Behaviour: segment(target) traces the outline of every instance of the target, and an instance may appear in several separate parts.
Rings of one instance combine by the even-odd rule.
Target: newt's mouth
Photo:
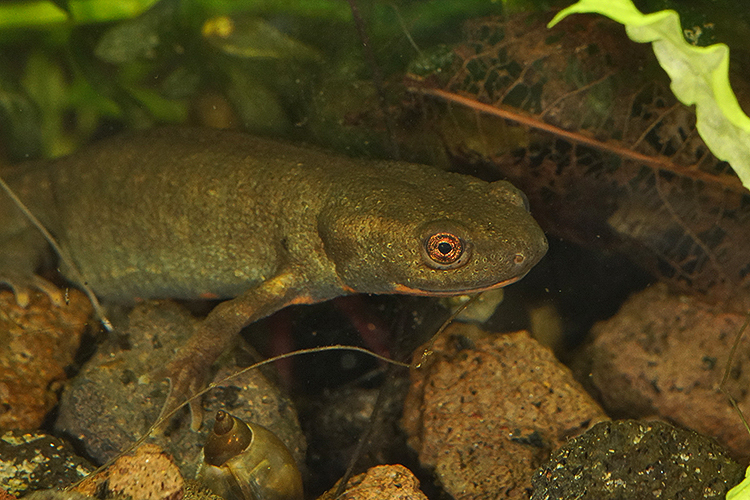
[[[392,293],[425,296],[453,296],[466,294],[477,293],[504,287],[513,283],[521,279],[525,274],[501,281],[488,286],[480,287],[470,287],[463,289],[437,290],[414,288],[401,284],[397,284],[395,285]]]

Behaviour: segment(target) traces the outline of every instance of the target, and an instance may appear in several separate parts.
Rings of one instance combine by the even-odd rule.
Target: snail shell
[[[295,460],[288,449],[278,437],[266,428],[257,424],[247,423],[219,409],[216,415],[214,426],[204,446],[204,459],[198,473],[198,480],[215,493],[227,500],[303,500],[301,475]]]

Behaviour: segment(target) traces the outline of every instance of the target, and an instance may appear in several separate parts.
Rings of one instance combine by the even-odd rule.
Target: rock
[[[59,439],[39,432],[8,431],[0,437],[0,486],[9,494],[19,496],[31,491],[55,488],[62,488],[82,479],[95,468],[85,460],[75,455],[71,447]]]
[[[68,302],[60,306],[54,305],[47,295],[40,292],[32,293],[28,307],[24,308],[17,305],[14,294],[6,290],[0,290],[0,403],[0,430],[17,429],[33,430],[41,425],[47,413],[57,403],[57,392],[67,377],[65,370],[73,361],[92,310],[87,298],[77,290],[71,289],[67,294]]]
[[[412,372],[412,386],[406,401],[403,422],[411,446],[416,450],[423,465],[433,467],[444,489],[456,499],[510,498],[527,499],[531,488],[530,478],[534,470],[543,463],[550,451],[595,423],[608,417],[574,379],[570,371],[556,360],[549,349],[541,346],[525,332],[502,335],[488,335],[472,325],[453,324],[436,342],[423,367]],[[417,351],[414,360],[420,362],[422,354]]]
[[[100,473],[89,478],[75,489],[79,492],[91,496],[100,496],[104,495],[108,498],[113,495],[129,496],[139,500],[180,500],[183,496],[183,480],[177,467],[171,458],[164,453],[158,446],[151,444],[145,444],[137,448],[134,452],[120,457],[109,467]]]
[[[535,473],[532,483],[534,488],[532,500],[565,500],[573,498],[580,500],[673,499],[691,500],[696,499],[724,499],[727,491],[742,480],[745,470],[730,458],[724,450],[711,439],[689,430],[676,428],[663,422],[618,421],[614,422],[601,422],[582,435],[569,441],[552,455],[547,463]]]
[[[365,473],[356,476],[349,480],[346,487],[344,498],[348,500],[380,500],[384,499],[395,500],[428,500],[419,488],[419,482],[410,470],[401,465],[383,465],[371,468]],[[317,500],[337,500],[336,491],[339,485],[340,481],[332,488],[321,496]]]
[[[127,334],[113,334],[65,390],[61,398],[59,414],[55,429],[79,440],[89,455],[101,462],[107,461],[141,437],[157,419],[168,392],[167,383],[151,380],[150,375],[170,359],[177,348],[190,336],[197,320],[181,306],[167,301],[139,304],[130,314]],[[203,398],[205,420],[200,432],[190,431],[187,410],[178,414],[162,432],[154,432],[148,441],[158,445],[172,455],[185,477],[194,477],[203,443],[212,425],[212,417],[218,409],[223,409],[244,420],[257,422],[273,431],[289,448],[299,463],[303,463],[306,445],[293,405],[277,386],[258,370],[251,370],[220,385]],[[232,357],[227,355],[214,381],[240,369]]]
[[[95,497],[88,496],[77,492],[54,490],[41,490],[31,493],[30,495],[24,496],[24,500],[96,500]],[[119,498],[114,498],[111,500],[122,500]]]
[[[458,315],[455,319],[456,321],[471,322],[482,324],[487,322],[502,302],[504,298],[504,288],[499,288],[492,290],[488,290],[480,294],[451,296],[442,298],[440,300],[448,310],[454,310],[459,307],[463,306],[465,307]],[[474,300],[469,304],[464,306],[469,300]]]
[[[221,497],[214,494],[207,488],[199,483],[195,480],[186,479],[185,483],[183,500],[225,500]]]
[[[618,418],[643,418],[656,415],[715,438],[737,457],[750,458],[750,438],[739,417],[719,387],[726,368],[730,350],[745,319],[744,315],[724,311],[718,307],[705,304],[696,298],[672,294],[664,285],[655,285],[631,297],[613,318],[595,325],[592,331],[593,342],[583,351],[579,378],[588,379],[600,396],[601,402],[611,416]],[[735,355],[727,387],[737,400],[745,415],[750,415],[750,397],[746,389],[750,384],[750,331],[746,333]]]

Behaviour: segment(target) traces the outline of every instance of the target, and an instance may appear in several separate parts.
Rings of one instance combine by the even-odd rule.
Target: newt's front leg
[[[210,367],[229,346],[242,328],[291,304],[310,303],[316,301],[304,293],[304,280],[296,273],[290,271],[279,275],[245,292],[237,298],[219,303],[199,325],[187,344],[180,348],[166,368],[157,372],[158,378],[169,378],[172,385],[171,397],[167,404],[167,411],[172,409],[203,388],[206,382]],[[200,427],[202,419],[200,400],[190,404],[192,419],[191,425],[195,431]]]

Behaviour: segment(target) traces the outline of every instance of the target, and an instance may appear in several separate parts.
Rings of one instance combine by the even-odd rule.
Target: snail
[[[208,437],[203,449],[204,459],[197,476],[198,480],[216,494],[221,496],[226,500],[303,500],[301,475],[295,460],[288,449],[280,439],[265,427],[252,423],[248,424],[220,409],[216,415],[213,429]]]

